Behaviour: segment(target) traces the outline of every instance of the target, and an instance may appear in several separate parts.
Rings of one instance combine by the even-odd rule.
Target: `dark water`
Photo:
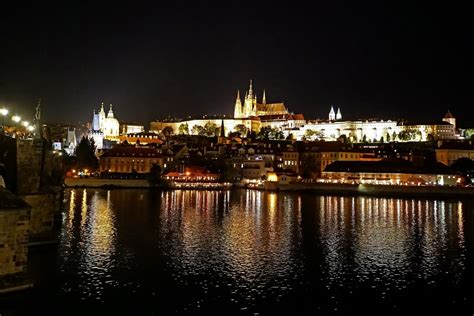
[[[322,196],[238,190],[229,192],[205,191],[180,191],[114,190],[76,189],[67,192],[60,243],[57,247],[31,251],[31,270],[37,281],[36,290],[10,304],[6,311],[20,312],[57,303],[68,305],[68,310],[48,310],[60,313],[98,307],[106,307],[141,314],[200,312],[271,314],[285,310],[300,314],[350,314],[373,311],[387,313],[414,312],[448,312],[452,315],[473,315],[474,201]]]

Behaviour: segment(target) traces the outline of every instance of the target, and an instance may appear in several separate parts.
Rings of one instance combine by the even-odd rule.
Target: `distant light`
[[[12,117],[12,120],[17,123],[21,121],[21,117],[16,115]]]
[[[34,131],[35,127],[34,129],[34,126],[28,126],[27,128],[29,132],[30,130],[30,132]]]
[[[23,121],[21,124],[26,127],[30,126],[29,125],[29,122],[27,121]]]
[[[0,114],[4,116],[6,116],[7,115],[9,111],[7,109],[3,108],[1,109],[0,110]]]

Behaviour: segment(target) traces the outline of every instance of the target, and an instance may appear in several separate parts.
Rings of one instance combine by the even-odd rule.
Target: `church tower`
[[[225,144],[226,140],[225,133],[224,122],[222,118],[221,123],[220,130],[220,134],[218,138],[218,144]]]
[[[107,118],[113,118],[114,116],[112,104],[110,104],[109,111],[107,115]]]
[[[100,130],[100,123],[99,114],[98,112],[97,114],[95,109],[93,112],[93,119],[92,126],[92,130],[96,132]]]
[[[98,120],[99,126],[98,130],[104,131],[105,125],[105,120],[106,116],[104,108],[104,104],[102,101],[101,106],[101,108],[98,114]]]
[[[329,113],[329,121],[334,121],[336,119],[336,115],[333,107],[332,105]]]
[[[456,129],[456,118],[452,115],[450,111],[448,109],[448,111],[442,120],[445,122],[449,123],[454,126],[454,129]]]
[[[240,97],[240,93],[238,89],[237,96],[235,104],[234,113],[234,118],[241,118],[243,117],[242,108],[241,100]]]
[[[255,114],[253,114],[254,110],[254,105],[256,102],[253,92],[252,80],[250,80],[250,84],[248,93],[245,98],[244,103],[243,118],[244,116],[246,118]]]
[[[338,106],[338,110],[336,116],[336,120],[342,120],[342,114],[340,109]]]

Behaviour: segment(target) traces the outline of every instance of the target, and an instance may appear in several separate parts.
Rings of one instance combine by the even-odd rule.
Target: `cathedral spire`
[[[253,99],[253,93],[252,80],[250,80],[249,91],[249,98],[252,99]]]
[[[238,89],[237,96],[234,108],[234,118],[241,118],[243,114],[242,114],[243,112],[242,105],[240,97],[240,92]]]
[[[336,119],[336,115],[333,107],[332,105],[329,113],[329,121],[334,121]]]
[[[224,122],[222,118],[221,122],[220,133],[220,137],[225,137],[225,135]]]
[[[342,118],[342,114],[340,109],[338,106],[338,110],[336,116],[336,120],[341,120]]]
[[[263,90],[263,95],[262,104],[265,105],[266,103],[266,99],[265,90]]]

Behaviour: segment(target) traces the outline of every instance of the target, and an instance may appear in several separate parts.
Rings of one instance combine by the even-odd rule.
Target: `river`
[[[58,246],[31,249],[29,267],[36,284],[35,290],[4,303],[4,311],[23,313],[39,307],[48,308],[57,304],[68,306],[68,311],[99,308],[116,309],[137,314],[223,312],[250,314],[271,314],[285,310],[300,314],[351,314],[368,311],[397,313],[441,311],[473,315],[473,265],[474,200],[401,199],[394,198],[323,196],[304,193],[279,193],[245,190],[221,191],[181,191],[70,189],[66,193]]]

